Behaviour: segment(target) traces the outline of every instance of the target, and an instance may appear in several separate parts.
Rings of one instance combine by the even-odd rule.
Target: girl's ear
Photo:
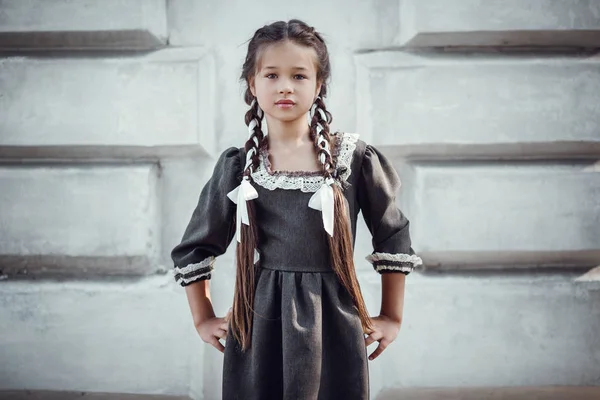
[[[322,82],[318,82],[315,95],[314,94],[314,98],[313,103],[320,94],[322,85]]]
[[[249,79],[248,85],[253,96],[256,97],[255,82],[255,81],[254,77],[249,78]]]

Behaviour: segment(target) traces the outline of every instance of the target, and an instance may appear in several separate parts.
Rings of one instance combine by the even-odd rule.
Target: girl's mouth
[[[294,103],[288,102],[280,102],[275,105],[279,108],[284,109],[288,109],[293,107],[294,105]]]
[[[280,108],[290,108],[294,106],[296,104],[291,100],[287,99],[283,99],[276,102],[275,105]]]

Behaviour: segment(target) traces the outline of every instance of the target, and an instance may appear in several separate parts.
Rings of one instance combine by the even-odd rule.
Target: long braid
[[[331,141],[329,125],[332,121],[332,116],[327,110],[321,96],[318,96],[310,111],[313,115],[311,120],[310,131],[310,135],[317,149],[317,156],[323,167],[324,176],[328,178],[332,177],[334,169],[333,164],[333,159],[331,153]]]
[[[334,236],[327,235],[330,249],[332,267],[343,287],[348,291],[354,302],[364,331],[368,333],[372,331],[373,327],[359,285],[353,261],[353,253],[352,236],[346,202],[341,188],[337,184],[333,184],[335,218],[334,219]],[[332,120],[332,116],[326,109],[323,99],[318,96],[311,110],[312,117],[310,127],[310,135],[317,149],[318,158],[323,167],[323,174],[325,179],[331,178],[335,169],[331,152],[331,138],[329,126]]]
[[[253,316],[253,307],[255,291],[255,253],[258,246],[258,234],[256,226],[256,214],[253,200],[246,203],[250,225],[241,224],[241,241],[237,245],[236,249],[237,269],[231,325],[233,335],[241,346],[243,351],[250,347]],[[259,166],[259,151],[265,138],[261,128],[263,113],[255,98],[245,116],[245,120],[249,130],[249,137],[245,144],[246,160],[243,172],[243,179],[252,180],[251,174]]]
[[[249,136],[245,145],[246,161],[243,172],[243,176],[251,180],[251,174],[259,165],[259,151],[265,139],[265,135],[262,131],[261,127],[263,116],[263,112],[260,108],[256,99],[253,99],[251,103],[250,108],[245,115],[245,122],[249,130]]]

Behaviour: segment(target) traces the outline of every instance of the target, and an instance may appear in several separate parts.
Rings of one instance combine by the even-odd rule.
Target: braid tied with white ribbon
[[[311,109],[311,113],[310,136],[314,143],[317,150],[317,156],[323,167],[324,181],[322,186],[315,193],[309,201],[309,207],[322,212],[322,217],[325,230],[332,238],[334,234],[335,202],[333,186],[335,182],[333,178],[334,168],[330,142],[329,125],[332,120],[331,114],[326,109],[322,97],[318,95]]]
[[[250,108],[245,117],[246,124],[248,125],[249,135],[245,145],[246,161],[243,171],[243,178],[241,184],[229,193],[228,196],[233,202],[237,204],[236,213],[236,240],[241,243],[241,224],[250,225],[250,221],[247,201],[258,198],[258,194],[256,190],[251,184],[251,174],[259,166],[259,149],[265,139],[265,136],[261,128],[263,112],[260,108],[256,99],[253,99]]]

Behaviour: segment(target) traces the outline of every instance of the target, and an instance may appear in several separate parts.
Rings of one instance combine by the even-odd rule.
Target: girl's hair
[[[245,125],[254,126],[253,130],[245,145],[247,157],[243,175],[252,181],[251,173],[259,166],[259,150],[267,145],[267,139],[261,129],[261,124],[263,115],[255,98],[250,91],[250,81],[255,75],[260,53],[266,46],[287,40],[302,46],[313,48],[316,52],[317,81],[323,85],[312,109],[313,116],[310,125],[310,137],[313,141],[320,161],[323,167],[323,178],[335,177],[335,167],[330,148],[331,139],[329,127],[333,117],[326,109],[323,99],[327,94],[327,86],[331,70],[328,51],[324,39],[314,28],[299,20],[293,19],[287,22],[279,21],[265,26],[257,30],[248,45],[248,50],[240,79],[248,85],[243,99],[250,107],[245,116]],[[258,237],[255,208],[252,201],[247,202],[250,225],[241,224],[241,241],[236,248],[237,269],[231,326],[233,334],[244,350],[250,347],[251,339],[254,295],[256,281],[254,261],[255,250],[258,246]],[[372,331],[372,326],[356,275],[353,259],[352,237],[346,203],[342,190],[337,184],[333,184],[335,208],[335,216],[334,237],[328,235],[331,261],[333,269],[342,285],[350,295],[356,308],[365,332]]]

